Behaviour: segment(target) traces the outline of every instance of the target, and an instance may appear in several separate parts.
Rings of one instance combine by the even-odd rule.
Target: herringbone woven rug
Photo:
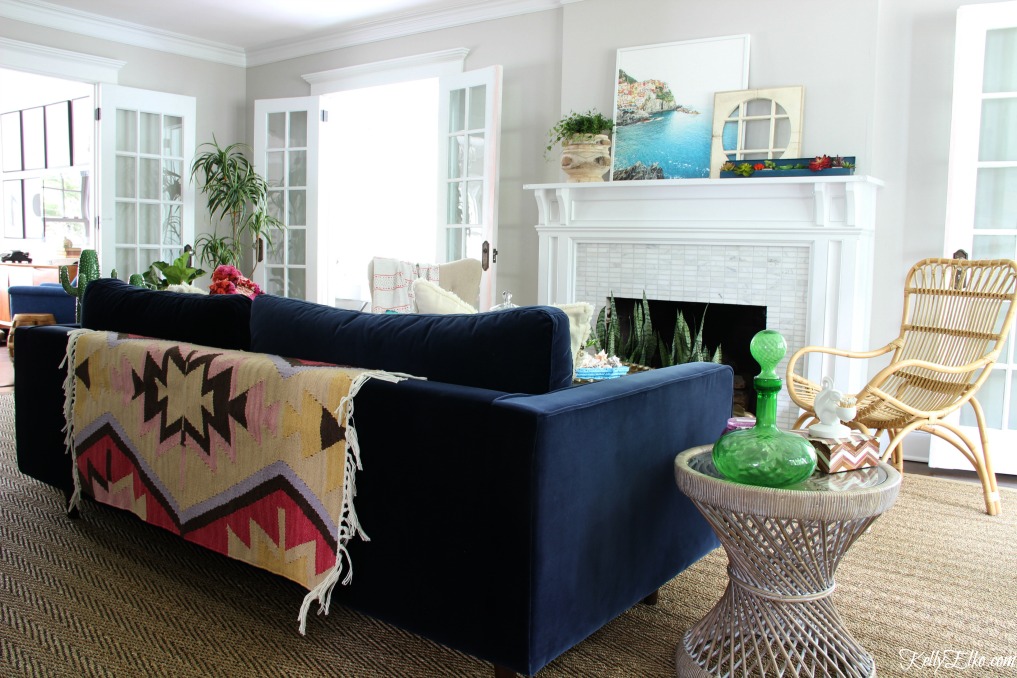
[[[0,676],[211,676],[312,678],[318,676],[492,676],[490,665],[338,606],[326,617],[311,617],[305,638],[297,633],[296,604],[305,594],[297,585],[197,547],[122,512],[87,502],[78,521],[65,518],[62,494],[17,472],[15,463],[12,396],[0,395]],[[907,475],[898,503],[856,543],[837,572],[836,601],[847,626],[876,659],[880,676],[1016,676],[1017,665],[990,667],[1017,654],[1017,607],[1013,573],[1017,570],[1017,492],[1003,490],[1003,516],[986,517],[977,485]],[[665,586],[657,606],[638,605],[542,670],[539,677],[674,676],[674,649],[684,631],[719,599],[726,581],[726,558],[720,549]]]

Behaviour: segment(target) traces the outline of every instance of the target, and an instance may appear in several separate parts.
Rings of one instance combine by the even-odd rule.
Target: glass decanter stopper
[[[512,302],[512,292],[505,290],[502,294],[503,303],[491,307],[490,311],[498,311],[513,308],[518,308],[518,305]]]
[[[715,466],[722,475],[732,481],[759,486],[782,487],[804,480],[812,474],[816,465],[816,455],[813,446],[802,436],[779,430],[776,425],[777,395],[782,387],[782,382],[774,369],[787,350],[786,342],[781,334],[773,330],[763,330],[755,335],[750,343],[750,353],[762,369],[753,381],[757,395],[756,422],[753,428],[736,430],[724,435],[715,443],[712,455]]]

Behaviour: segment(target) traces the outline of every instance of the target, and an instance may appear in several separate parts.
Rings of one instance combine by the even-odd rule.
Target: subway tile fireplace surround
[[[538,302],[544,304],[586,300],[600,310],[609,294],[672,301],[765,306],[767,327],[783,333],[790,349],[777,370],[782,376],[791,353],[808,344],[858,349],[868,348],[876,197],[881,181],[865,176],[728,179],[706,179],[525,185],[533,192],[538,206],[539,263]],[[830,375],[837,387],[848,392],[866,383],[865,366],[831,359],[806,363],[805,375],[817,382]],[[790,427],[798,413],[784,391],[778,404],[778,426]]]

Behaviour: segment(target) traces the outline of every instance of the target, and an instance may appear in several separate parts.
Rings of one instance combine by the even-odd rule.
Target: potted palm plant
[[[255,171],[251,162],[244,154],[245,144],[235,143],[222,148],[213,135],[213,141],[202,145],[191,166],[190,178],[206,197],[207,205],[213,224],[212,232],[198,237],[194,242],[199,262],[207,265],[213,270],[221,265],[231,265],[239,269],[245,268],[245,252],[252,251],[254,260],[250,270],[251,276],[261,259],[262,243],[271,244],[272,229],[285,227],[283,223],[269,213],[268,198],[268,185],[265,179]],[[225,223],[225,234],[218,230]]]
[[[604,174],[610,169],[611,161],[610,149],[611,145],[610,135],[614,125],[613,121],[592,109],[584,113],[572,112],[557,122],[549,131],[548,136],[549,142],[545,149],[545,158],[549,155],[557,145],[562,144],[561,169],[568,175],[570,182],[584,182],[603,181]]]

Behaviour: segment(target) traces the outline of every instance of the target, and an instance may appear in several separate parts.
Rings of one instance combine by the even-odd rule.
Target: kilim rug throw
[[[333,606],[331,616],[311,616],[307,636],[299,636],[292,622],[293,598],[304,594],[298,584],[197,546],[136,519],[133,515],[85,500],[80,519],[68,519],[62,492],[19,473],[15,463],[13,398],[0,393],[0,675],[75,678],[82,676],[204,678],[210,677],[361,678],[492,678],[492,665],[341,606]],[[1017,569],[1017,491],[1001,488],[1003,515],[985,516],[979,484],[905,474],[898,501],[852,547],[837,570],[836,604],[848,629],[875,659],[881,678],[1013,678],[1017,664],[990,666],[1017,660],[1017,606],[1012,575]],[[637,605],[544,668],[537,678],[675,678],[674,655],[681,635],[721,597],[727,581],[725,553],[719,548],[665,585],[656,606]]]
[[[361,532],[353,507],[353,483],[360,453],[349,419],[353,397],[363,382],[378,372],[293,361],[270,355],[227,350],[79,329],[69,337],[66,411],[75,468],[75,503],[82,490],[96,500],[126,510],[189,541],[288,578],[310,590],[299,612],[300,630],[304,630],[308,607],[315,598],[327,613],[332,588],[342,575],[348,583],[351,573],[346,543]]]

